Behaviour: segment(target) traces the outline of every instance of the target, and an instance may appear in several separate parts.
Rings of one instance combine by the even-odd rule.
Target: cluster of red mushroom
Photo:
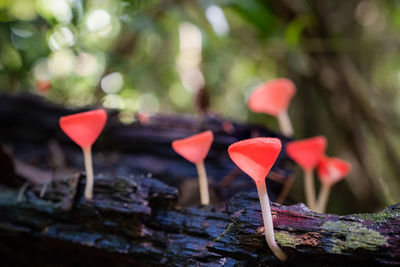
[[[288,154],[304,171],[304,188],[306,196],[306,200],[307,204],[312,211],[324,213],[331,186],[335,183],[344,178],[348,173],[350,169],[350,164],[343,160],[336,158],[330,158],[324,155],[327,144],[326,138],[322,136],[318,136],[316,137],[310,138],[298,141],[294,141],[287,144],[286,150]],[[315,194],[313,173],[317,167],[317,173],[322,185],[320,191],[319,196],[317,201]]]
[[[286,152],[304,170],[306,199],[307,204],[312,211],[324,212],[331,186],[347,175],[351,165],[344,161],[336,158],[329,158],[324,155],[327,144],[326,138],[322,136],[287,143]],[[287,257],[276,243],[274,236],[274,231],[269,200],[267,193],[265,179],[276,160],[281,150],[281,142],[278,138],[258,137],[236,142],[229,147],[228,152],[229,156],[236,165],[253,179],[256,185],[260,201],[264,226],[265,237],[268,245],[276,257],[283,262]],[[71,139],[81,147],[83,151],[86,173],[86,179],[85,198],[90,200],[93,196],[93,171],[91,155],[91,147],[103,129],[107,118],[106,112],[102,109],[67,116],[60,118],[60,127]],[[288,79],[281,78],[270,81],[257,88],[251,95],[248,101],[249,108],[253,111],[267,113],[277,117],[283,134],[287,136],[293,136],[293,129],[287,111],[290,102],[296,91],[294,83]],[[181,139],[172,142],[172,148],[181,156],[196,165],[198,174],[201,205],[209,205],[210,201],[206,171],[204,165],[204,161],[210,149],[214,137],[212,131],[207,131]],[[316,168],[322,185],[317,202],[315,194],[313,173]]]
[[[260,137],[245,140],[237,142],[231,145],[228,150],[229,156],[235,164],[255,181],[260,201],[263,218],[265,238],[269,247],[276,257],[282,261],[285,261],[287,257],[277,244],[274,237],[274,231],[269,199],[267,193],[265,179],[276,160],[281,150],[281,141],[276,138],[265,138]],[[195,135],[172,142],[172,146],[175,151],[184,158],[196,165],[198,172],[201,204],[208,206],[209,202],[208,184],[204,165],[204,161],[212,143],[213,139],[213,135],[211,131],[206,131]]]
[[[346,176],[350,169],[349,163],[336,158],[329,158],[324,156],[327,143],[326,138],[321,136],[288,143],[286,150],[288,154],[304,171],[304,187],[306,198],[306,202],[311,210],[324,213],[331,186],[338,181]],[[286,136],[292,137],[294,133],[290,122],[287,110],[290,102],[296,92],[296,88],[294,84],[291,80],[284,78],[279,78],[267,82],[255,89],[250,96],[248,102],[249,109],[255,112],[266,113],[277,117],[282,133]],[[318,200],[316,198],[313,174],[316,168],[322,185],[319,195]]]
[[[294,141],[287,144],[286,149],[289,156],[303,169],[304,175],[304,182],[306,198],[306,202],[310,209],[315,211],[316,204],[316,200],[314,186],[314,182],[313,173],[320,159],[324,155],[327,144],[326,138],[322,136],[315,137],[298,141]]]

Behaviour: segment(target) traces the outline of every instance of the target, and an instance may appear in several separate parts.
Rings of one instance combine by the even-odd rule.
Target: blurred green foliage
[[[364,208],[369,209],[376,206],[377,199],[386,204],[400,201],[399,179],[400,167],[400,107],[400,56],[398,52],[400,28],[400,1],[355,0],[343,1],[329,1],[195,0],[188,1],[176,0],[0,0],[0,92],[9,93],[29,92],[43,95],[50,100],[72,106],[96,105],[117,108],[126,116],[135,112],[180,112],[195,113],[199,110],[193,103],[200,91],[206,91],[210,98],[210,111],[238,120],[267,124],[277,130],[276,120],[270,116],[250,113],[246,106],[247,96],[260,82],[282,76],[295,80],[298,90],[289,112],[293,120],[297,139],[320,134],[326,135],[330,142],[328,153],[342,157],[353,163],[353,171],[348,180],[351,191],[346,194],[361,201],[371,198]],[[342,202],[339,207],[346,206],[346,201]]]
[[[192,100],[196,92],[187,88],[183,85],[177,70],[177,60],[179,56],[179,26],[185,22],[195,25],[201,33],[202,39],[201,62],[200,66],[208,91],[211,96],[212,110],[241,119],[247,119],[246,96],[259,82],[277,76],[277,66],[274,59],[261,60],[273,51],[266,51],[259,43],[275,37],[274,44],[270,46],[273,50],[286,46],[284,37],[285,27],[273,13],[259,1],[189,1],[124,1],[120,0],[98,1],[39,0],[35,1],[1,1],[1,58],[0,89],[4,92],[14,92],[29,91],[46,95],[49,99],[69,105],[80,106],[103,102],[108,106],[130,111],[136,111],[141,108],[138,99],[145,94],[154,96],[155,110],[191,112],[196,112]],[[218,8],[229,27],[227,33],[217,34],[206,16],[206,12],[211,7]],[[109,91],[102,91],[101,79],[111,73],[118,74],[111,77],[123,80],[121,88]],[[287,38],[291,44],[299,37],[299,27],[293,26]]]

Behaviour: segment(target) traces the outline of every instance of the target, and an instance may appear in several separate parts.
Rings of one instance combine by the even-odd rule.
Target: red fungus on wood
[[[198,172],[199,183],[201,202],[204,205],[208,205],[210,202],[209,198],[208,185],[207,177],[206,172],[204,165],[204,160],[206,157],[213,141],[213,132],[209,130],[186,138],[173,141],[172,143],[172,147],[174,151],[187,160],[195,164]]]
[[[293,136],[293,130],[292,125],[288,116],[287,110],[290,102],[292,98],[296,92],[296,88],[294,84],[291,80],[284,78],[279,78],[267,82],[255,89],[250,96],[248,102],[249,109],[253,111],[253,112],[266,113],[277,117],[282,133],[287,136]]]
[[[323,156],[320,160],[317,168],[318,176],[320,180],[322,185],[320,191],[317,203],[317,207],[316,211],[321,213],[325,213],[326,206],[329,196],[331,188],[333,185],[345,177],[349,172],[351,168],[350,163],[338,158],[329,157]]]
[[[62,130],[77,144],[82,148],[84,156],[85,167],[86,171],[86,176],[85,199],[92,199],[93,193],[93,169],[91,152],[91,148],[93,144],[97,139],[104,127],[107,119],[107,115],[104,109],[99,109],[97,110],[89,111],[71,115],[67,116],[61,117],[59,123]]]
[[[275,138],[264,138],[253,138],[237,142],[231,145],[228,150],[229,155],[236,165],[252,178],[256,184],[262,210],[264,225],[264,232],[267,243],[274,255],[282,261],[286,260],[287,256],[285,254],[276,243],[274,236],[274,232],[270,206],[266,188],[265,179],[276,160],[281,150],[281,143],[279,139]]]
[[[315,137],[297,141],[289,142],[286,147],[286,150],[289,156],[303,169],[304,173],[305,182],[304,182],[306,198],[307,204],[311,210],[315,211],[316,207],[315,191],[314,186],[313,170],[317,165],[320,159],[323,155],[325,151],[327,144],[326,138],[323,136],[319,136]]]

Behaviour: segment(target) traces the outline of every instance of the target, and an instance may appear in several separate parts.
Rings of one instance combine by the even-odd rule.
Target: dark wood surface
[[[257,195],[253,193],[240,193],[228,202],[206,207],[197,206],[183,207],[179,205],[177,190],[157,180],[147,177],[117,177],[95,176],[94,200],[87,201],[83,198],[84,178],[70,177],[53,182],[43,198],[39,198],[40,186],[29,187],[21,203],[17,204],[17,190],[2,186],[0,190],[0,256],[4,263],[11,265],[77,266],[130,266],[134,264],[140,266],[166,265],[171,266],[221,266],[280,265],[279,261],[272,255],[266,244],[263,233],[261,213]],[[272,210],[277,242],[289,256],[287,264],[303,264],[319,266],[324,263],[332,266],[355,265],[400,264],[400,205],[392,206],[377,214],[364,214],[341,216],[313,213],[302,204],[282,206],[273,203]]]

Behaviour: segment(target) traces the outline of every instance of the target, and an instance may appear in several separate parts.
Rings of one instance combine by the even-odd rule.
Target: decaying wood
[[[270,265],[281,264],[270,252],[264,240],[260,207],[256,193],[244,193],[237,195],[224,205],[205,207],[179,207],[177,190],[149,177],[118,177],[96,176],[93,201],[85,201],[83,196],[84,186],[84,177],[59,180],[51,184],[43,199],[39,198],[40,187],[35,186],[29,189],[21,203],[17,205],[16,198],[17,191],[7,187],[0,187],[0,256],[4,264],[58,266],[87,265],[106,266],[110,265],[125,266],[134,264],[142,266],[166,265],[173,266],[199,266]],[[377,264],[400,264],[400,205],[392,206],[377,214],[363,214],[343,216],[315,214],[301,204],[290,206],[282,206],[275,204],[272,207],[277,242],[289,256],[287,263],[315,265],[326,264],[332,265]]]

